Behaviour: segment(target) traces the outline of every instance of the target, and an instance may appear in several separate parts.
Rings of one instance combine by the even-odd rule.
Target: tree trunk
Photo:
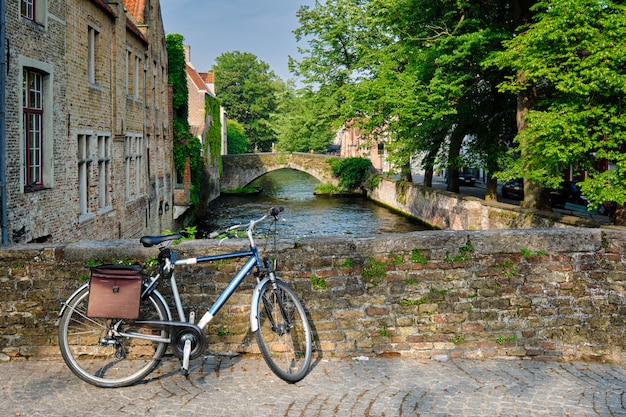
[[[448,182],[447,187],[447,191],[459,193],[459,175],[458,171],[459,167],[459,160],[460,152],[465,135],[464,130],[461,125],[457,124],[457,125],[451,134],[449,151],[448,156],[448,170],[447,176]]]
[[[432,188],[432,183],[434,172],[433,166],[425,169],[424,179],[423,184],[423,186],[427,187]]]
[[[626,226],[626,204],[622,205],[618,205],[616,209],[612,219],[611,219],[614,223],[615,225],[620,226]]]
[[[519,84],[527,84],[527,88],[519,93],[517,99],[517,109],[516,118],[518,133],[525,129],[527,126],[526,116],[531,109],[534,108],[537,102],[537,93],[535,83],[526,79],[526,74],[521,71],[517,74]],[[520,207],[544,209],[548,209],[549,205],[544,193],[541,185],[533,181],[523,178],[524,190],[524,200],[520,203]],[[521,157],[524,158],[528,155],[525,143],[521,142],[520,147],[522,153]]]
[[[485,200],[497,201],[497,190],[498,180],[491,175],[492,172],[497,172],[499,169],[497,162],[493,161],[489,158],[487,169],[487,180],[486,185]]]
[[[403,181],[411,183],[412,181],[411,165],[410,162],[401,167],[400,179]]]
[[[437,149],[431,150],[428,153],[424,158],[422,162],[425,168],[425,172],[423,186],[432,188],[432,183],[434,172],[434,164],[436,156],[438,152],[438,147]]]

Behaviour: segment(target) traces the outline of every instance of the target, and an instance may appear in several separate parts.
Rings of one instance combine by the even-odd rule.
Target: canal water
[[[288,169],[281,169],[264,175],[249,185],[263,190],[260,194],[248,195],[222,195],[210,204],[207,217],[199,222],[198,229],[205,232],[217,230],[233,224],[246,223],[251,219],[260,217],[272,206],[284,206],[286,210],[282,213],[278,232],[281,237],[294,237],[336,235],[367,236],[385,233],[402,233],[426,229],[419,222],[396,213],[361,196],[315,196],[314,189],[320,182],[310,175],[300,171]]]

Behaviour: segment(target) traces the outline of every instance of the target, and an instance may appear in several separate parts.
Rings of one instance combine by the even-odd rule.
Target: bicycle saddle
[[[178,234],[174,234],[162,236],[144,236],[140,239],[140,243],[145,247],[150,247],[157,246],[162,243],[182,238],[182,235],[177,233]]]

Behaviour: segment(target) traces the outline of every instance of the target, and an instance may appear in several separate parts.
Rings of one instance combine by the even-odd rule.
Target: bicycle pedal
[[[190,373],[188,369],[185,369],[185,368],[181,366],[180,371],[180,372],[183,376],[188,377]]]

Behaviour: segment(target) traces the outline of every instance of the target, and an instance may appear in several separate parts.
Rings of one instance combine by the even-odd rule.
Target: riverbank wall
[[[590,227],[605,226],[590,219],[548,211],[523,208],[513,205],[486,200],[422,186],[418,184],[401,181],[381,176],[376,186],[368,194],[368,198],[380,204],[417,219],[434,228],[450,230],[490,230],[544,228]]]
[[[591,360],[626,364],[626,231],[581,228],[554,228],[546,229],[474,231],[428,231],[363,238],[331,237],[278,241],[279,275],[291,284],[304,303],[313,328],[318,356],[382,356],[445,359],[453,358],[490,359]],[[156,250],[142,247],[137,241],[83,241],[66,245],[38,244],[0,248],[0,360],[59,359],[55,321],[62,301],[87,281],[86,263],[119,259],[143,261],[157,255]],[[255,279],[250,276],[207,327],[209,351],[216,353],[258,353],[254,337],[249,330],[249,303]],[[185,310],[202,314],[244,261],[234,260],[176,268]],[[214,240],[185,241],[174,247],[181,257],[194,257],[244,248],[246,240],[227,240],[220,245]],[[161,283],[159,290],[169,298],[168,283]]]

